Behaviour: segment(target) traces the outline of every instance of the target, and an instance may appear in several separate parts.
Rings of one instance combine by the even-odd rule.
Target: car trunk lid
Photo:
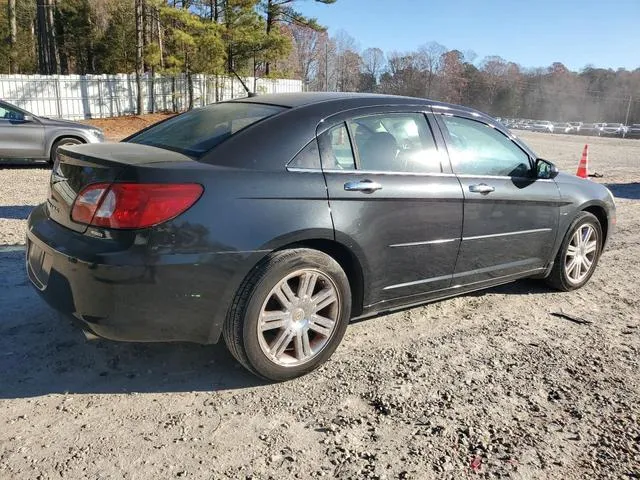
[[[72,221],[71,214],[74,202],[81,191],[89,185],[100,183],[114,183],[126,169],[135,169],[146,165],[162,163],[193,162],[191,158],[179,153],[164,149],[144,145],[124,143],[102,143],[63,147],[59,151],[51,173],[49,194],[47,201],[49,215],[52,220],[76,232],[84,233],[89,225]]]

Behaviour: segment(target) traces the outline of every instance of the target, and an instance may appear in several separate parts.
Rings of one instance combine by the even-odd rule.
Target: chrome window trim
[[[463,237],[462,240],[474,240],[479,239],[492,238],[504,236],[510,236],[524,234],[539,233],[553,230],[550,228],[542,228],[540,229],[536,229],[517,231],[501,233],[484,235],[473,236],[467,237]]]
[[[422,176],[451,177],[455,177],[455,175],[450,173],[439,173],[407,172],[385,171],[362,170],[354,169],[350,170],[332,169],[326,169],[322,171],[327,173],[354,174],[379,175],[399,175]]]
[[[323,171],[319,168],[296,167],[291,167],[287,166],[286,169],[287,171],[292,172],[304,173],[313,172],[321,172]]]
[[[419,246],[424,245],[441,244],[448,243],[460,240],[459,238],[452,238],[450,239],[442,239],[427,241],[410,242],[406,243],[393,244],[389,245],[390,248],[403,247]]]
[[[485,179],[483,178],[492,179],[502,179],[511,180],[518,179],[527,180],[531,180],[536,182],[541,181],[549,182],[550,181],[555,181],[552,179],[547,179],[528,177],[505,176],[489,175],[484,175],[480,174],[476,175],[468,174],[458,174],[456,177],[466,179],[472,178]]]

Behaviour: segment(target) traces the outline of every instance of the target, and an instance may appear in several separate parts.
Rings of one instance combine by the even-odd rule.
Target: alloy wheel
[[[290,274],[277,283],[267,296],[260,311],[260,317],[257,325],[259,342],[262,352],[273,362],[282,366],[292,367],[302,365],[318,355],[329,342],[336,328],[340,314],[340,299],[336,285],[326,274],[314,269],[301,269]]]
[[[596,259],[598,244],[598,235],[593,226],[589,224],[583,224],[576,230],[572,236],[566,251],[564,267],[566,275],[570,282],[577,284],[581,282],[588,276],[592,269]]]

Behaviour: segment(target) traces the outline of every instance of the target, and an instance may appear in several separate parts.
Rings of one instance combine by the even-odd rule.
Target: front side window
[[[0,119],[15,120],[21,120],[25,117],[22,112],[9,106],[4,104],[0,104]]]
[[[391,113],[366,116],[352,119],[348,123],[356,145],[359,162],[358,168],[364,170],[390,172],[441,173],[440,158],[431,132],[424,115],[419,113]]]
[[[454,172],[461,175],[494,176],[508,176],[517,177],[528,176],[531,169],[529,156],[505,135],[498,130],[484,123],[466,118],[442,115],[442,119],[449,133],[449,152]]]
[[[254,103],[229,102],[216,104],[193,110],[165,121],[135,135],[127,140],[129,142],[159,147],[197,157],[202,156],[217,145],[241,130],[283,111],[285,107]]]

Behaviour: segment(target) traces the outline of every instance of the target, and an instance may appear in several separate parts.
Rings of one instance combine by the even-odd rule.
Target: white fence
[[[36,115],[67,119],[105,118],[136,113],[137,93],[137,86],[134,74],[118,74],[114,75],[0,75],[0,99],[7,101]],[[142,80],[144,113],[159,111],[182,111],[188,107],[188,84],[186,75],[171,76],[155,76],[145,75]],[[246,92],[237,78],[218,76],[193,74],[192,78],[193,88],[193,106],[196,107],[219,101],[246,96]],[[246,77],[242,79],[249,89],[259,94],[294,92],[300,92],[303,88],[302,81],[287,79],[267,79]]]

